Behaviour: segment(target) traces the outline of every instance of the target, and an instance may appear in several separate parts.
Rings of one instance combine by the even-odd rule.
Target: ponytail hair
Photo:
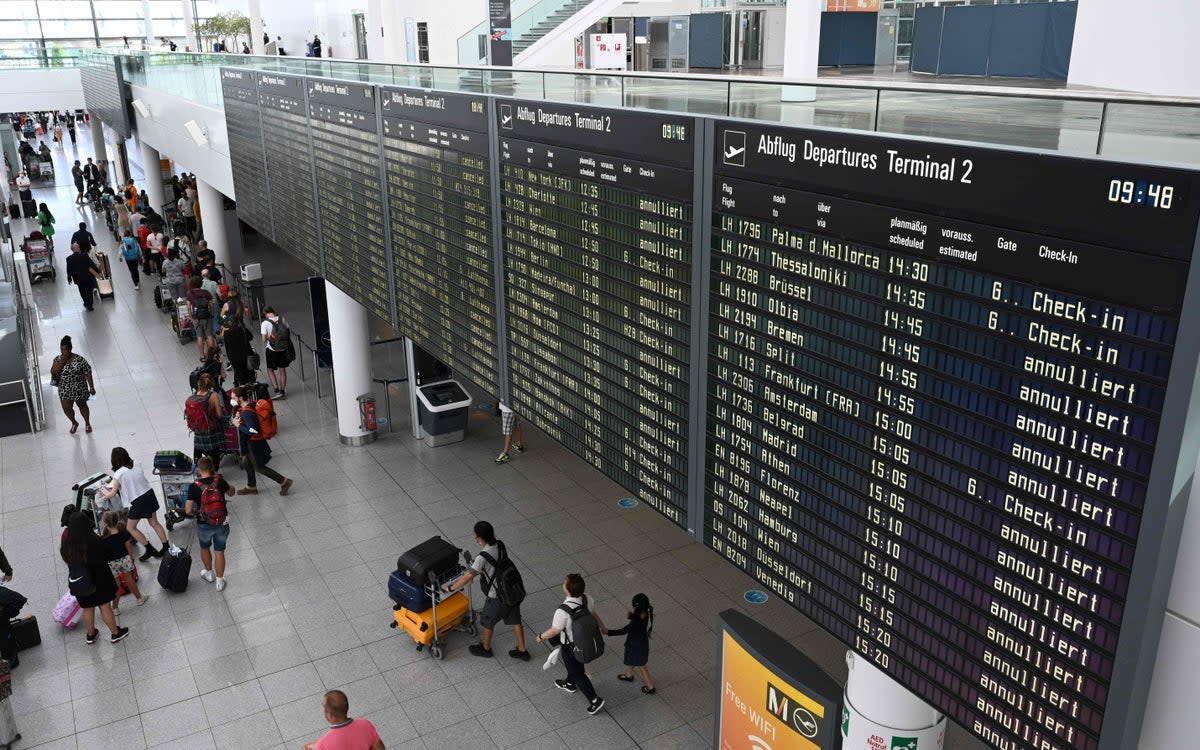
[[[647,621],[647,635],[653,630],[653,608],[649,601],[648,597],[643,593],[639,593],[634,596],[631,604],[632,610],[627,617],[631,620],[640,619],[644,614]]]

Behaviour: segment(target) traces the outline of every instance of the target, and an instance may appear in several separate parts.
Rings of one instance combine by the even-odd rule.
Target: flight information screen
[[[229,143],[231,168],[237,192],[237,211],[239,218],[268,238],[273,237],[273,230],[257,90],[253,73],[243,70],[221,69],[221,77],[226,127]]]
[[[684,525],[687,502],[689,400],[695,119],[536,102],[497,100],[496,113],[499,141],[509,358],[513,407],[556,439],[676,523]]]
[[[323,272],[310,148],[310,130],[306,109],[303,78],[272,73],[258,73],[258,93],[261,110],[262,136],[265,153],[274,230],[273,239],[275,244],[301,261],[317,275]]]
[[[343,291],[355,290],[357,299],[372,313],[384,321],[392,322],[393,309],[387,252],[387,232],[378,144],[378,134],[374,86],[348,82],[307,79],[309,117],[311,129],[325,274],[326,279]]]
[[[1195,189],[1187,173],[1009,152],[718,121],[715,134],[709,312],[704,534],[707,543],[900,682],[996,747],[1092,750],[1097,748],[1120,635],[1125,609],[1196,225]]]
[[[499,383],[496,322],[496,291],[486,97],[386,87],[382,88],[383,150],[386,165],[395,285],[395,305],[398,328],[443,361],[485,389],[495,389]]]

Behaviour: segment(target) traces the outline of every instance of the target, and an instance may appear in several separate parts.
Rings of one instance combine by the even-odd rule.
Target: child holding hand
[[[649,649],[649,639],[653,626],[653,609],[646,595],[640,592],[634,596],[631,603],[632,609],[627,615],[629,621],[627,625],[621,628],[607,631],[605,635],[612,636],[625,635],[624,663],[626,667],[625,671],[618,675],[618,679],[625,682],[634,682],[634,667],[640,671],[644,684],[640,690],[646,694],[654,694],[656,691],[647,668]]]

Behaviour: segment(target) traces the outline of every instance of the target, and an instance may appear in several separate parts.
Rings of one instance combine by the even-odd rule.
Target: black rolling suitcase
[[[398,559],[397,571],[412,582],[421,585],[428,581],[433,580],[457,568],[458,564],[459,550],[440,536],[435,536],[403,553]]]
[[[21,651],[41,644],[41,637],[36,616],[31,615],[22,618],[10,620],[10,625],[17,649]]]
[[[169,549],[161,559],[157,577],[157,581],[162,588],[175,593],[182,593],[187,590],[192,560],[187,548],[182,548],[178,555],[172,554]]]
[[[9,205],[9,215],[11,219],[17,219],[21,218],[20,207],[18,203],[13,203]]]

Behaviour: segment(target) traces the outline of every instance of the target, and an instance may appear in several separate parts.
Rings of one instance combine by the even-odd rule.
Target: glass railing
[[[1200,100],[1105,92],[838,80],[792,81],[755,77],[607,72],[376,63],[292,57],[261,57],[233,54],[199,54],[120,51],[126,81],[166,91],[205,104],[221,107],[219,66],[232,66],[420,88],[513,96],[531,99],[742,118],[796,125],[931,137],[1142,161],[1200,164]]]
[[[42,49],[32,49],[18,52],[8,51],[0,54],[0,69],[41,69],[61,67],[66,68],[73,68],[79,65],[83,50],[76,48],[68,48],[53,47]]]

